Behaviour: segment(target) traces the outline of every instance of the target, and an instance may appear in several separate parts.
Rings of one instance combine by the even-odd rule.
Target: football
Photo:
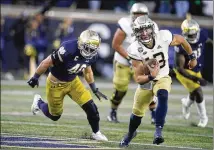
[[[152,68],[156,67],[154,66],[158,64],[156,63],[158,63],[156,59],[149,59],[146,63],[142,64],[139,65],[137,69],[138,74],[143,75],[149,75],[150,74],[149,67],[148,69],[147,64]]]

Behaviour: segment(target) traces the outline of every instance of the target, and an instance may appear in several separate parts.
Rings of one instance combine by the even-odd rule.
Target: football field
[[[41,111],[36,117],[29,111],[32,103],[34,94],[38,92],[45,100],[45,86],[44,81],[40,83],[40,87],[32,89],[26,83],[26,81],[1,81],[1,148],[4,149],[56,149],[119,149],[118,145],[123,136],[127,133],[129,120],[132,108],[134,92],[137,84],[131,84],[128,92],[118,111],[118,117],[121,122],[116,124],[107,122],[107,116],[109,113],[110,102],[103,100],[101,103],[93,94],[94,102],[97,104],[101,119],[100,124],[101,132],[106,135],[109,141],[107,142],[98,142],[90,139],[91,129],[87,121],[86,116],[83,110],[67,96],[64,98],[64,111],[62,117],[56,122],[52,121],[44,116]],[[133,140],[129,148],[135,150],[148,149],[175,150],[188,150],[209,149],[213,149],[213,88],[211,84],[203,89],[206,100],[207,113],[209,118],[208,124],[206,128],[195,127],[199,120],[197,112],[196,106],[192,104],[190,119],[185,121],[182,116],[181,99],[182,97],[186,97],[187,93],[181,85],[177,84],[172,84],[172,90],[169,96],[168,112],[164,129],[164,134],[165,142],[162,144],[157,146],[152,144],[155,127],[150,124],[150,115],[148,110],[146,116],[142,119],[142,123],[138,129],[138,135]],[[111,82],[102,82],[97,82],[97,87],[110,98],[113,91],[112,84]]]

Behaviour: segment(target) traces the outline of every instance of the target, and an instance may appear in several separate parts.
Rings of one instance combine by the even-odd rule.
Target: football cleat
[[[208,117],[204,118],[201,118],[197,126],[200,127],[204,128],[207,124],[208,122]]]
[[[160,126],[161,127],[156,127],[156,130],[154,136],[153,144],[157,144],[158,145],[164,142],[164,139],[162,135],[162,127]]]
[[[99,131],[96,133],[92,133],[92,137],[91,135],[92,139],[99,141],[108,141],[107,137],[104,135]]]
[[[157,144],[158,145],[164,142],[164,138],[161,136],[159,137],[155,137],[153,141],[153,144]]]
[[[40,95],[36,94],[34,97],[33,103],[31,107],[31,113],[32,111],[33,115],[35,115],[40,112],[38,111],[40,110],[38,105],[38,101],[42,99]]]
[[[117,111],[112,109],[109,116],[107,116],[107,120],[110,122],[116,123],[120,123],[119,122],[117,118]]]
[[[181,100],[182,106],[182,110],[183,116],[186,120],[189,119],[190,113],[190,107],[186,106],[186,98],[182,98]]]
[[[122,140],[120,141],[119,146],[120,148],[124,148],[129,146],[129,144],[134,137],[136,137],[137,133],[136,130],[132,135],[126,134]]]

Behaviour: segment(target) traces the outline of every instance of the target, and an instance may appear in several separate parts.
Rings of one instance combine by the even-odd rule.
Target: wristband
[[[131,59],[128,55],[126,58],[129,62]]]
[[[150,75],[149,73],[148,78],[150,81],[154,79],[153,75],[152,77],[151,74]]]
[[[92,83],[89,84],[89,85],[92,91],[95,92],[96,92],[96,86],[94,82]]]
[[[37,79],[39,79],[40,75],[36,73],[35,73],[33,77]]]
[[[128,55],[126,58],[130,65],[132,64],[132,60]]]
[[[194,53],[193,53],[189,55],[188,56],[190,60],[196,59],[196,57]]]

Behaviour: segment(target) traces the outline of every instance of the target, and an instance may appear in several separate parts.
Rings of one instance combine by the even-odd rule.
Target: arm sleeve
[[[118,28],[119,28],[127,34],[128,34],[129,30],[131,30],[130,25],[130,23],[129,23],[127,18],[121,18],[118,22]]]
[[[174,46],[174,49],[175,53],[180,54],[186,55],[187,54],[185,50],[183,49],[181,45],[177,46]]]
[[[127,50],[128,56],[132,59],[141,61],[140,55],[137,50],[138,49],[134,49],[132,48],[136,46],[134,46],[130,45]]]
[[[55,65],[62,63],[66,60],[66,57],[68,54],[65,49],[64,46],[62,46],[57,50],[53,51],[52,55],[51,53],[51,58],[53,62],[54,66]]]
[[[165,42],[167,42],[168,45],[170,45],[173,39],[173,34],[168,30],[162,30],[161,33],[162,31],[162,35]]]
[[[157,26],[156,22],[154,22],[154,32],[157,33],[158,33],[159,29],[158,24]]]
[[[174,51],[177,53],[181,53],[181,47],[179,46],[174,46]]]

